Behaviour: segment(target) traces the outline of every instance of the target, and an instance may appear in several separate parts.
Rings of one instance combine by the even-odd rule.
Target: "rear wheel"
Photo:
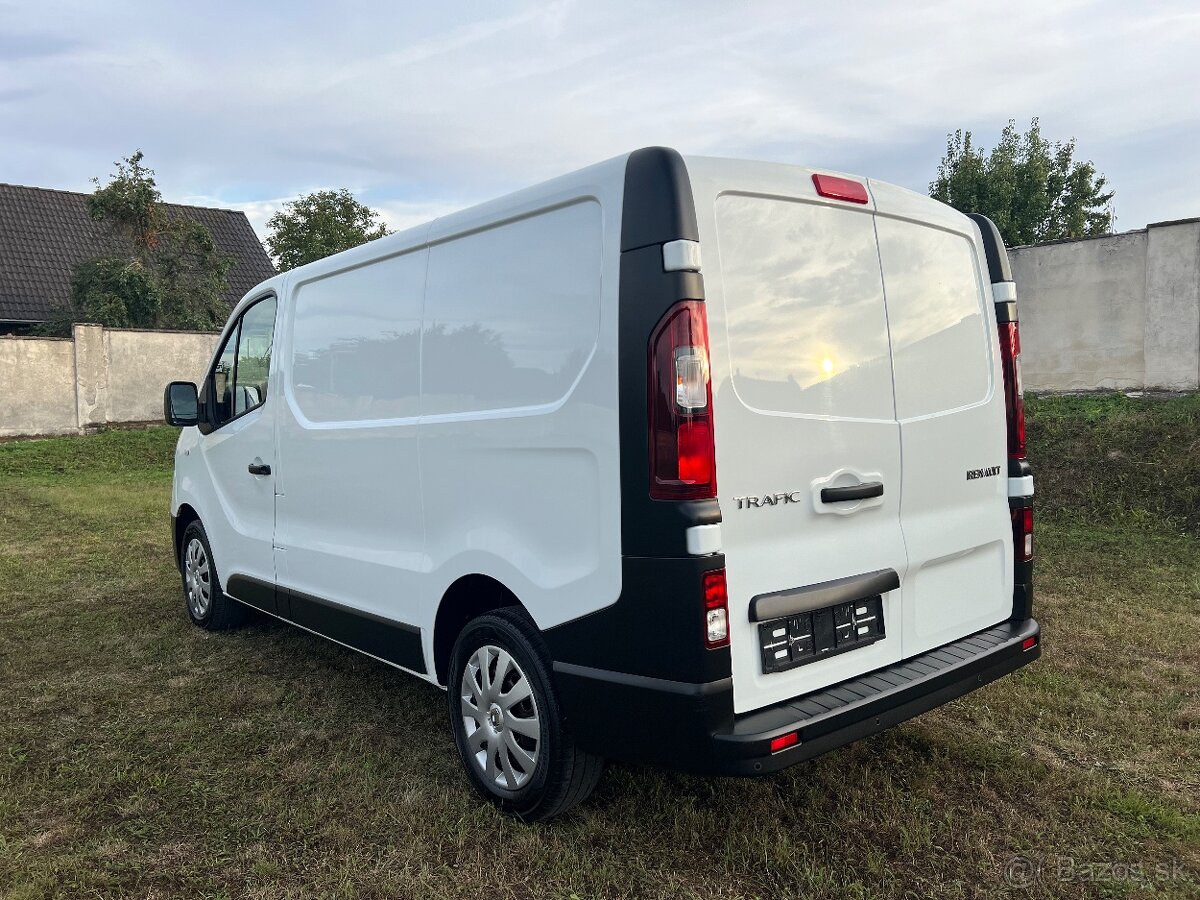
[[[189,524],[185,530],[181,544],[179,568],[181,572],[186,609],[193,623],[207,630],[228,630],[240,624],[244,616],[244,611],[240,604],[226,596],[221,589],[207,536],[201,523],[197,520]]]
[[[459,636],[452,652],[448,694],[451,725],[461,760],[476,791],[507,814],[526,821],[544,821],[567,811],[587,798],[597,784],[603,769],[603,760],[577,748],[565,728],[552,683],[550,659],[534,624],[518,610],[502,609],[471,621]]]

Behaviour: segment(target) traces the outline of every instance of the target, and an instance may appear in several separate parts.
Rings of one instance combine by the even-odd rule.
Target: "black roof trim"
[[[682,156],[675,150],[662,147],[649,147],[632,152],[628,158],[626,168],[621,247],[625,251],[681,239],[697,241],[699,237],[693,197],[689,177]]]
[[[987,217],[976,213],[967,213],[968,217],[974,221],[980,230],[983,241],[990,280],[993,284],[1001,282],[1012,282],[1013,278],[1007,254],[1003,240],[996,225]]]

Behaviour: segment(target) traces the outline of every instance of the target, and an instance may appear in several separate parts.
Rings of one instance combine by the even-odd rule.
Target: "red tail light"
[[[1014,554],[1018,563],[1029,562],[1033,557],[1033,508],[1027,507],[1011,509],[1010,514],[1012,519]]]
[[[725,568],[704,572],[703,581],[705,608],[705,646],[711,650],[729,645],[727,582]]]
[[[716,482],[707,322],[704,302],[687,299],[675,305],[659,324],[651,338],[649,369],[650,496],[655,499],[668,500],[708,499],[716,496]]]
[[[1008,454],[1011,459],[1024,459],[1026,455],[1026,432],[1020,359],[1020,339],[1018,322],[1014,321],[999,324],[1001,350],[1008,428]]]

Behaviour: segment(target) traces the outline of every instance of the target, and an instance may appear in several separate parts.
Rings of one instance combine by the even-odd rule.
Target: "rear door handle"
[[[248,465],[248,470],[250,474],[258,476],[271,475],[271,466],[263,463],[259,460],[256,460]]]
[[[843,487],[823,488],[820,493],[820,498],[823,503],[844,502],[861,500],[879,497],[884,494],[884,486],[882,482],[867,482],[856,485]]]

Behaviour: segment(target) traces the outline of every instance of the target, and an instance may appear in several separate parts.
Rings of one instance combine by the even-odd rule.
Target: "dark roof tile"
[[[0,183],[0,322],[46,322],[52,307],[69,300],[71,272],[78,263],[105,253],[112,243],[105,226],[89,217],[86,205],[87,194]],[[218,251],[231,260],[227,288],[221,297],[230,307],[256,284],[276,274],[273,266],[244,213],[238,211],[165,203],[169,213],[184,213],[209,228]]]

